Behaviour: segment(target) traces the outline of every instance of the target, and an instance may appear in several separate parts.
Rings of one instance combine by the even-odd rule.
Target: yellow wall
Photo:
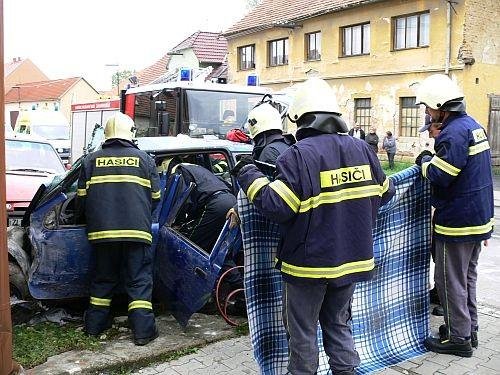
[[[378,129],[379,138],[389,129],[399,137],[399,97],[404,96],[415,96],[415,89],[420,81],[430,74],[444,73],[446,68],[447,4],[444,0],[400,0],[379,2],[307,20],[302,23],[302,27],[293,29],[275,28],[252,34],[228,39],[229,81],[245,85],[247,74],[258,73],[261,85],[280,89],[307,78],[309,74],[315,74],[327,80],[337,93],[337,97],[347,123],[352,124],[354,116],[354,98],[370,97],[372,102],[372,122]],[[457,13],[451,10],[451,43],[449,73],[464,89],[467,96],[475,98],[473,105],[468,99],[469,112],[485,125],[488,113],[487,93],[499,93],[498,80],[486,78],[491,70],[498,76],[498,63],[491,69],[480,63],[467,67],[458,57],[464,39],[465,5],[463,0],[453,5]],[[430,15],[430,47],[392,51],[392,36],[391,17],[399,16],[428,10]],[[370,21],[370,55],[341,57],[341,27],[362,23]],[[267,67],[267,41],[289,37],[289,65],[275,67]],[[305,61],[304,50],[304,34],[321,30],[322,37],[321,61]],[[255,44],[256,50],[255,70],[237,71],[237,47]],[[399,138],[399,150],[411,153],[419,152],[428,140],[425,133],[418,138]],[[479,85],[472,84],[475,76],[479,77]],[[466,0],[476,2],[480,4],[481,0]],[[492,3],[498,0],[485,0]],[[421,112],[423,121],[423,108]]]

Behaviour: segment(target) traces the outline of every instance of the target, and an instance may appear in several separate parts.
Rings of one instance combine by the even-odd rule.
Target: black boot
[[[462,357],[472,357],[472,349],[470,340],[456,339],[448,340],[441,341],[441,339],[432,337],[427,337],[424,342],[424,346],[430,351],[443,354],[447,354],[454,355]]]
[[[439,328],[439,336],[441,341],[447,340],[448,338],[448,331],[446,325],[442,324]],[[471,346],[474,348],[478,348],[478,341],[477,330],[472,330],[471,333]]]
[[[135,338],[134,336],[134,344],[138,346],[143,346],[156,339],[159,335],[158,329],[155,327],[154,331],[152,336],[144,338]]]

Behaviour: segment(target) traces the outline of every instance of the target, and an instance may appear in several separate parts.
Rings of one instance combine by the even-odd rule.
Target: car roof
[[[192,138],[186,135],[181,134],[177,136],[147,137],[137,138],[138,147],[142,150],[152,153],[170,153],[192,151],[208,151],[218,149],[224,149],[231,153],[240,153],[252,152],[253,146],[249,144],[234,142],[231,141],[207,137],[203,138]]]
[[[14,140],[25,141],[41,143],[47,144],[51,146],[52,147],[51,143],[46,139],[45,138],[34,135],[28,135],[28,134],[12,132],[5,135],[5,140]]]

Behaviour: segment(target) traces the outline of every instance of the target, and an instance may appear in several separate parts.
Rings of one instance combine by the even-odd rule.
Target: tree
[[[249,11],[252,10],[264,0],[247,0],[247,8]]]
[[[112,87],[117,87],[119,83],[135,74],[136,73],[129,70],[122,70],[124,71],[119,71],[115,72],[112,76]]]

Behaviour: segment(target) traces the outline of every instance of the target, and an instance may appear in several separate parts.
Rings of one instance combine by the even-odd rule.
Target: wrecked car
[[[40,186],[25,214],[21,226],[8,228],[9,267],[11,292],[19,298],[32,298],[40,300],[54,300],[87,297],[93,249],[87,239],[85,224],[76,224],[75,203],[78,176],[81,164],[80,158],[66,174],[57,177],[49,184]],[[230,229],[227,222],[211,252],[206,251],[183,235],[174,224],[189,196],[192,186],[186,187],[179,183],[179,176],[160,171],[162,197],[155,216],[152,229],[155,257],[154,294],[159,301],[166,304],[179,323],[186,325],[190,316],[201,308],[210,298],[225,258],[241,252],[241,236],[239,228]],[[228,172],[234,165],[238,155],[251,153],[251,145],[216,139],[196,139],[181,135],[175,137],[150,137],[137,139],[139,148],[155,157],[156,165],[161,166],[163,160],[177,156],[206,167],[229,185],[236,196],[238,183]]]

